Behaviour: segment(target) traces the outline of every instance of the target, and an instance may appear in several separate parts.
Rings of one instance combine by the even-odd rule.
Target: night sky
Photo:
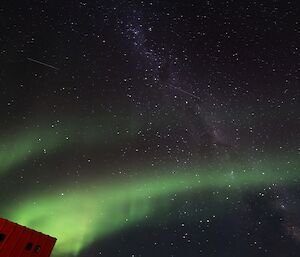
[[[2,1],[0,8],[0,189],[0,216],[58,238],[53,257],[88,257],[97,256],[120,257],[300,257],[300,105],[299,98],[300,54],[300,11],[296,1],[280,0],[265,1],[231,0],[185,1],[173,0],[135,1],[95,0],[87,1],[26,0],[22,1]]]

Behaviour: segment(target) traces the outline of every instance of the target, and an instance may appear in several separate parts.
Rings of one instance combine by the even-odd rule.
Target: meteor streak
[[[39,61],[28,57],[27,60],[32,61],[30,62],[35,62],[36,63],[47,67],[50,68],[57,70],[58,70],[60,69],[52,65]]]
[[[196,99],[201,100],[201,98],[187,91],[182,89],[183,88],[173,86],[171,85],[167,86],[169,87],[179,91],[192,97]]]

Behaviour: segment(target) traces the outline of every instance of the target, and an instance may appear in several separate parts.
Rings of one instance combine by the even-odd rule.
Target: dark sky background
[[[14,216],[14,209],[6,210],[5,204],[19,205],[24,194],[38,194],[45,189],[52,190],[67,183],[82,189],[86,180],[105,177],[134,179],[144,175],[160,177],[160,168],[168,166],[183,168],[201,164],[210,165],[221,163],[246,165],[266,160],[278,161],[283,155],[287,163],[295,163],[294,170],[299,169],[299,147],[300,126],[299,81],[300,11],[296,1],[192,1],[162,0],[146,1],[38,1],[2,1],[0,8],[0,88],[0,160],[8,165],[0,164],[0,186],[5,195],[0,197],[0,213]],[[222,201],[210,204],[216,191],[212,186],[202,198],[195,192],[181,196],[168,212],[170,219],[159,216],[148,222],[139,221],[134,225],[93,242],[82,250],[78,256],[187,257],[265,256],[280,257],[300,256],[300,190],[298,182],[291,185],[267,187],[245,192],[242,188],[235,192],[243,194],[242,199],[234,199],[223,205]],[[36,141],[46,142],[42,151],[34,150]],[[41,131],[53,129],[59,138]],[[103,132],[105,136],[101,140],[97,135]],[[119,133],[129,136],[117,138]]]

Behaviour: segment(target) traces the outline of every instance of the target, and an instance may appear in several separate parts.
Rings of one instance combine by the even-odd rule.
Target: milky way
[[[0,58],[0,189],[0,216],[58,238],[53,256],[176,257],[226,257],[298,257],[300,250],[299,129],[299,7],[292,1],[184,1],[170,0],[138,1],[92,0],[88,1],[18,1],[6,1],[0,8],[0,20],[2,27]]]

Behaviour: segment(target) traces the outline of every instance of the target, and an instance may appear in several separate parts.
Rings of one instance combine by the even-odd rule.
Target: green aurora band
[[[2,132],[2,138],[0,138],[0,176],[5,174],[12,169],[16,167],[20,164],[29,160],[32,158],[46,154],[54,154],[63,151],[68,148],[72,148],[77,144],[81,146],[89,146],[93,145],[102,146],[109,142],[110,145],[119,144],[125,139],[135,136],[138,130],[138,124],[129,123],[126,119],[121,119],[115,120],[106,118],[102,118],[101,121],[88,121],[70,120],[64,124],[54,125],[49,122],[45,122],[41,125],[26,129],[28,130],[10,132],[5,138]]]
[[[208,191],[219,190],[223,192],[233,192],[246,193],[250,190],[258,190],[268,186],[286,186],[298,183],[299,179],[299,160],[294,156],[287,159],[296,161],[288,161],[284,158],[266,159],[260,162],[243,164],[220,164],[213,166],[203,165],[203,167],[177,168],[167,167],[158,169],[160,176],[146,176],[128,179],[98,179],[80,184],[80,188],[73,185],[62,185],[54,191],[28,195],[20,203],[13,206],[7,206],[4,217],[42,232],[57,237],[58,239],[53,256],[74,256],[97,240],[104,238],[116,232],[124,229],[155,215],[163,218],[163,210],[171,208],[170,198],[176,194],[196,193],[201,195]],[[146,171],[145,174],[158,174],[153,171]],[[60,192],[67,192],[61,196]],[[170,170],[175,171],[171,175]]]

